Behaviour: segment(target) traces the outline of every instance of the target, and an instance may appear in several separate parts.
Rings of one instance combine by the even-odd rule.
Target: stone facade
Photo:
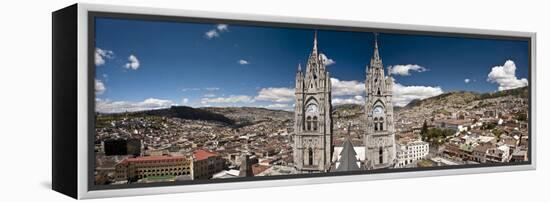
[[[366,117],[366,132],[364,135],[364,139],[366,150],[365,164],[367,169],[374,169],[391,167],[395,164],[396,154],[394,124],[392,98],[393,78],[390,76],[385,76],[382,61],[379,54],[377,40],[375,35],[374,53],[371,59],[370,66],[366,66],[366,80],[365,84],[366,92],[365,113]]]
[[[293,148],[295,168],[303,172],[325,172],[329,170],[331,164],[332,144],[332,130],[333,132],[331,112],[332,111],[331,100],[331,83],[329,74],[326,69],[323,59],[318,51],[317,44],[317,34],[315,32],[313,48],[308,60],[305,75],[301,69],[301,65],[298,66],[298,70],[296,75],[295,104],[294,148]]]
[[[115,166],[115,177],[116,181],[136,181],[140,179],[151,177],[176,176],[187,175],[191,175],[193,167],[191,159],[185,157],[179,156],[174,157],[170,156],[147,156],[145,157],[129,158],[122,161]]]

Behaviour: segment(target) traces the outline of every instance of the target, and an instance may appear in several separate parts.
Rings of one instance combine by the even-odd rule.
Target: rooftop
[[[204,160],[209,158],[210,157],[218,156],[217,155],[217,153],[212,151],[202,150],[195,150],[193,154],[195,159],[198,160]]]
[[[186,159],[185,157],[181,156],[142,156],[144,157],[130,158],[125,159],[120,163],[125,164],[136,162],[143,162],[158,161],[177,160],[182,160]]]

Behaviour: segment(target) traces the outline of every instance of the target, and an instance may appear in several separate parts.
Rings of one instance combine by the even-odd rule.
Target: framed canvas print
[[[53,189],[75,198],[89,198],[202,191],[333,182],[511,171],[535,169],[535,33],[316,19],[84,4],[76,4],[53,13]]]

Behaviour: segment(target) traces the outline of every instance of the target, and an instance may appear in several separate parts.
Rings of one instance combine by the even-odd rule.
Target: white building
[[[494,148],[489,149],[486,154],[486,161],[494,163],[498,163],[509,162],[510,158],[510,147],[506,145],[501,145],[500,147]]]
[[[415,141],[411,141],[404,144],[399,143],[395,146],[397,147],[397,151],[396,155],[397,161],[396,167],[404,167],[416,161],[424,158],[428,155],[429,151],[429,144],[426,142],[419,140],[413,140]]]

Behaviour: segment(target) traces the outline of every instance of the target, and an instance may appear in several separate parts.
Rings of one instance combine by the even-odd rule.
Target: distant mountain
[[[259,122],[266,121],[290,121],[294,119],[294,112],[285,111],[281,110],[275,110],[263,108],[249,107],[205,107],[200,109],[217,114],[221,114],[233,120],[236,124],[241,125],[246,125]]]
[[[481,94],[479,97],[479,99],[486,99],[499,97],[506,96],[514,96],[527,98],[529,94],[529,90],[528,86],[526,86],[524,87],[501,91],[490,93]]]
[[[249,107],[214,107],[194,108],[186,106],[174,106],[167,108],[133,112],[113,113],[106,114],[100,113],[98,115],[102,116],[106,120],[110,120],[110,118],[119,118],[123,116],[130,117],[138,117],[151,116],[168,117],[192,120],[214,121],[230,125],[233,127],[240,127],[267,121],[293,121],[294,117],[294,112],[279,110],[275,110],[263,108]]]
[[[355,104],[342,104],[344,105],[339,105],[333,106],[333,110],[332,113],[333,117],[338,118],[342,118],[351,119],[360,118],[364,113],[364,107],[363,105]]]
[[[231,125],[235,123],[235,121],[227,117],[222,114],[215,113],[205,110],[198,108],[194,108],[186,106],[172,106],[172,107],[164,109],[153,110],[141,112],[147,115],[152,115],[170,117],[174,117],[184,119],[196,120],[215,121],[222,122]]]
[[[452,105],[457,106],[463,106],[468,104],[472,102],[472,101],[488,99],[506,96],[514,96],[527,98],[529,89],[527,86],[519,88],[489,93],[480,93],[464,91],[449,92],[436,96],[423,99],[415,99],[410,102],[405,106],[402,107],[394,106],[394,111],[398,111],[411,109],[417,107],[426,107],[441,106],[445,105],[450,106]],[[356,104],[345,104],[333,106],[333,116],[344,117],[352,118],[360,114],[364,113],[364,106]]]
[[[168,117],[185,119],[192,120],[214,121],[219,122],[226,124],[231,125],[235,124],[235,121],[221,114],[210,112],[206,110],[200,109],[184,106],[173,106],[169,108],[142,111],[134,112],[130,112],[107,114],[99,114],[102,116],[107,116],[116,118],[122,116],[138,117],[151,116]]]
[[[343,105],[339,105],[333,106],[333,111],[348,110],[363,110],[363,105],[355,104],[341,104]]]
[[[527,87],[523,87],[514,89],[495,92],[489,93],[479,93],[463,91],[451,92],[446,93],[436,96],[420,100],[419,99],[413,100],[401,109],[409,109],[420,106],[425,107],[439,105],[465,105],[473,101],[480,100],[488,99],[506,96],[510,96],[527,97],[529,88]]]
[[[104,117],[137,116],[152,116],[171,117],[192,120],[214,121],[230,125],[233,127],[239,127],[269,121],[294,121],[294,112],[252,107],[213,107],[195,108],[184,106],[173,106],[169,108],[134,112],[130,112],[111,114],[97,114]],[[514,96],[527,98],[529,89],[528,87],[524,87],[515,89],[483,94],[472,92],[466,92],[462,91],[445,93],[440,95],[420,100],[414,100],[403,107],[394,107],[394,111],[399,112],[406,112],[410,109],[429,108],[433,108],[439,106],[464,106],[474,101],[501,97],[506,96]],[[332,115],[335,119],[348,120],[360,119],[364,113],[364,106],[356,104],[346,104],[342,105],[337,105],[333,107]]]
[[[409,109],[414,107],[425,106],[438,105],[442,104],[449,105],[464,105],[479,98],[479,94],[472,92],[459,91],[457,92],[452,92],[446,93],[432,97],[426,98],[421,100],[417,99],[413,100],[401,109]]]

